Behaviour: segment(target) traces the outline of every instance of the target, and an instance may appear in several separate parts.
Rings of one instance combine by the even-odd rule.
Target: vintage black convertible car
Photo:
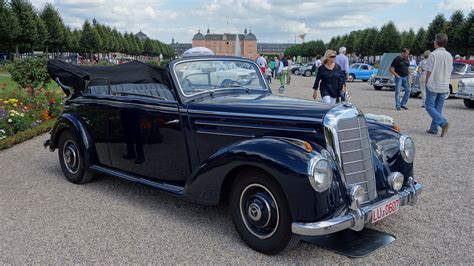
[[[366,223],[374,223],[398,211],[400,206],[415,204],[422,188],[413,178],[414,144],[412,138],[397,131],[393,126],[366,119],[361,111],[347,103],[334,106],[314,101],[274,96],[255,62],[235,57],[206,56],[178,59],[167,64],[166,68],[160,68],[137,62],[108,67],[87,67],[72,65],[56,60],[48,61],[48,71],[68,95],[62,112],[44,145],[52,151],[58,149],[60,165],[68,181],[78,184],[90,181],[94,173],[107,174],[145,185],[202,204],[229,204],[233,223],[240,236],[252,249],[272,255],[296,243],[300,236],[312,236],[329,234],[346,229],[362,230]]]

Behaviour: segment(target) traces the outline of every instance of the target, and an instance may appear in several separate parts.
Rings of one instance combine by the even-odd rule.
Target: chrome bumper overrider
[[[416,204],[417,198],[422,193],[422,185],[415,182],[411,179],[408,185],[402,188],[397,194],[385,199],[363,207],[361,207],[355,210],[351,210],[348,214],[323,221],[306,223],[294,222],[292,224],[292,231],[294,234],[306,236],[314,236],[331,234],[346,229],[350,229],[358,231],[363,230],[365,223],[371,222],[372,218],[372,210],[383,204],[399,198],[400,200],[400,206],[408,205],[412,206]]]

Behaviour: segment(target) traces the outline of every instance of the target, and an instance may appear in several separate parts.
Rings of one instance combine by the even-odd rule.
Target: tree
[[[421,54],[426,50],[430,48],[425,48],[425,38],[426,32],[423,27],[420,27],[417,32],[415,36],[411,53],[416,55]]]
[[[39,16],[35,15],[35,20],[37,28],[37,37],[34,43],[32,44],[31,45],[33,51],[33,46],[42,50],[43,48],[48,34],[46,26],[43,20]]]
[[[155,55],[157,50],[154,46],[154,42],[149,38],[147,38],[144,43],[144,54],[148,56],[153,55]]]
[[[58,11],[54,7],[51,3],[47,3],[44,7],[40,14],[40,16],[44,22],[47,30],[47,35],[45,38],[45,45],[46,53],[48,53],[50,47],[54,49],[58,49],[62,46],[67,42],[66,37],[65,27],[60,16]]]
[[[449,22],[447,24],[447,32],[449,33],[448,40],[447,48],[451,53],[456,54],[465,54],[467,47],[467,43],[464,42],[465,38],[464,34],[466,21],[465,21],[463,12],[460,10],[456,10],[452,15]]]
[[[25,0],[11,0],[11,7],[13,12],[18,20],[19,24],[19,32],[14,41],[16,45],[15,46],[16,57],[19,57],[19,45],[28,45],[34,42],[37,38],[37,27],[36,23],[34,10],[32,5],[29,1]]]
[[[401,35],[401,48],[407,48],[411,51],[413,51],[414,47],[415,40],[416,36],[412,28],[410,28],[409,31],[404,31]]]
[[[394,23],[390,21],[390,22],[382,26],[378,35],[375,42],[375,48],[376,52],[380,54],[388,52],[397,52],[400,50],[401,42],[401,37]]]
[[[81,38],[79,42],[79,46],[82,51],[86,52],[90,52],[91,53],[90,57],[92,61],[93,52],[98,52],[101,46],[101,39],[95,28],[91,26],[91,24],[86,20],[83,26],[82,31]]]
[[[463,35],[465,38],[464,42],[467,44],[466,47],[466,54],[467,58],[474,54],[474,10],[471,10],[471,11],[467,17],[465,24],[464,30],[463,31]]]
[[[446,23],[447,23],[445,18],[442,14],[438,14],[434,19],[429,25],[425,36],[424,45],[426,49],[432,49],[433,47],[433,42],[436,35],[437,34],[443,32],[446,27]]]
[[[364,41],[364,46],[366,47],[367,51],[367,55],[374,55],[376,54],[375,43],[377,37],[379,33],[378,29],[374,27],[369,29],[368,30],[366,37]]]
[[[4,49],[9,50],[8,48],[13,44],[16,38],[19,33],[19,23],[15,15],[11,9],[4,0],[0,0],[0,34],[2,41],[0,45],[0,49]]]

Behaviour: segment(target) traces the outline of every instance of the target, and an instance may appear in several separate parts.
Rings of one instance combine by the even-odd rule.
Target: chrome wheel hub
[[[240,199],[240,211],[242,220],[247,230],[255,236],[261,239],[265,239],[270,237],[275,233],[278,228],[279,222],[279,212],[277,203],[271,192],[265,187],[259,184],[251,184],[242,191]]]
[[[80,161],[79,153],[78,152],[77,147],[73,141],[72,140],[68,140],[64,143],[63,150],[63,156],[64,164],[69,173],[74,174],[75,174],[79,171]]]

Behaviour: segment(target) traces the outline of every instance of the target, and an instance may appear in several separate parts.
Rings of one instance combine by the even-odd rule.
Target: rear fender
[[[51,132],[50,141],[49,145],[50,151],[54,151],[58,147],[60,135],[66,130],[70,130],[76,135],[80,142],[81,147],[84,155],[85,165],[88,168],[92,164],[93,154],[94,154],[93,147],[93,142],[87,130],[85,124],[81,120],[81,119],[74,115],[69,113],[63,113],[57,120]]]

